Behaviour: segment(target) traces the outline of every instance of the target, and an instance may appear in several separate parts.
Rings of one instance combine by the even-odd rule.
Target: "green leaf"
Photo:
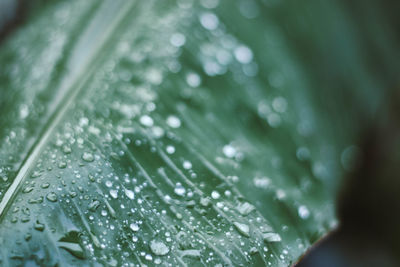
[[[233,8],[230,1],[223,1],[214,7],[213,1],[92,1],[59,1],[47,5],[33,15],[30,21],[3,43],[0,52],[0,113],[0,215],[1,265],[8,266],[29,264],[50,266],[79,265],[167,264],[176,265],[249,265],[286,266],[294,263],[317,240],[337,226],[333,201],[339,178],[344,173],[339,160],[343,149],[348,147],[342,161],[347,167],[358,150],[351,144],[357,129],[352,118],[335,120],[334,112],[319,114],[317,86],[306,66],[296,55],[279,18],[273,18],[283,7],[262,2],[240,1]],[[380,93],[372,91],[363,103],[370,103]],[[339,125],[347,130],[340,133],[331,132]],[[333,118],[331,126],[325,118]]]

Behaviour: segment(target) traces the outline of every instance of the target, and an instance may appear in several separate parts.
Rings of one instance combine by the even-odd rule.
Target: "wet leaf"
[[[321,114],[319,103],[314,97],[319,88],[309,76],[310,70],[296,56],[287,33],[277,15],[283,9],[277,1],[238,1],[232,7],[230,1],[94,1],[59,1],[45,6],[3,43],[0,49],[0,113],[0,215],[1,265],[8,266],[28,264],[52,266],[59,264],[120,266],[126,263],[219,266],[223,265],[246,266],[252,265],[285,266],[292,264],[318,239],[337,226],[333,201],[339,178],[343,172],[340,155],[344,148],[351,147],[342,158],[350,169],[356,147],[350,146],[358,129],[351,118],[343,122],[332,113]],[[347,130],[337,135],[331,133],[338,125]],[[365,103],[371,103],[378,92],[371,92]],[[330,125],[325,119],[331,115]]]

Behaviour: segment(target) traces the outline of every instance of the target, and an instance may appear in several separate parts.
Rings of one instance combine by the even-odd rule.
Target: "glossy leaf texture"
[[[275,1],[208,1],[111,1],[59,1],[48,5],[3,43],[0,52],[0,112],[0,215],[1,265],[8,266],[29,264],[45,266],[110,266],[163,265],[247,266],[251,265],[286,266],[293,264],[315,241],[337,226],[334,209],[334,195],[344,167],[349,169],[357,148],[351,145],[358,128],[354,123],[354,117],[338,118],[335,111],[321,112],[317,83],[310,78],[311,69],[298,58],[280,19],[276,18],[280,4]],[[382,94],[371,89],[363,103],[374,110]],[[356,76],[361,71],[353,54],[349,59]],[[341,126],[340,133],[333,131]]]

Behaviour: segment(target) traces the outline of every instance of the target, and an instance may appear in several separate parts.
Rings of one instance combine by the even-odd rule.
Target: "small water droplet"
[[[139,226],[135,223],[131,223],[130,225],[130,229],[135,232],[139,231]]]
[[[175,194],[180,195],[178,196],[182,196],[186,193],[186,189],[179,183],[177,183],[175,188],[174,190]]]
[[[244,236],[249,237],[250,235],[249,236],[250,232],[250,229],[248,225],[246,224],[241,223],[237,222],[234,222],[234,225],[238,231],[240,233]]]
[[[172,128],[179,128],[181,126],[181,122],[179,118],[173,115],[169,115],[171,116],[168,116],[167,121],[166,121],[169,127],[170,126]]]
[[[183,168],[186,169],[191,169],[192,167],[192,166],[191,162],[187,161],[184,161],[183,164]]]
[[[53,192],[49,192],[46,196],[46,199],[52,202],[56,202],[58,197],[57,198],[57,194]]]
[[[82,159],[87,162],[92,162],[94,161],[94,157],[93,154],[92,154],[89,152],[84,152],[82,155]]]
[[[263,240],[266,242],[280,242],[281,240],[281,238],[279,234],[275,233],[263,233]]]
[[[101,203],[97,200],[93,200],[88,206],[88,208],[89,210],[94,212],[99,206],[100,204]]]
[[[255,209],[255,207],[251,204],[247,202],[243,202],[238,205],[236,209],[238,210],[240,214],[245,216],[247,215]]]
[[[253,54],[251,50],[247,47],[248,46],[240,45],[234,49],[234,54],[237,61],[243,64],[247,64],[251,62],[253,58]]]
[[[34,188],[35,187],[27,186],[29,187],[25,187],[23,190],[23,193],[30,193]]]
[[[164,243],[160,241],[152,240],[150,243],[150,248],[152,252],[156,255],[161,256],[168,254],[169,250],[169,249]]]
[[[310,213],[307,207],[303,205],[301,205],[298,209],[298,213],[300,217],[300,218],[305,219],[307,219],[310,215]]]
[[[216,191],[212,191],[211,196],[213,199],[219,199],[220,197],[220,193]]]
[[[233,146],[229,145],[225,145],[223,148],[223,152],[225,156],[229,158],[233,158],[236,154],[236,150]]]
[[[67,164],[66,162],[62,161],[61,160],[58,164],[58,166],[61,170],[62,169],[66,168]]]
[[[116,199],[118,196],[118,191],[114,189],[112,189],[111,191],[110,189],[110,194],[112,198]]]
[[[168,154],[172,154],[175,153],[175,147],[170,145],[169,144],[166,148],[166,150]]]
[[[178,47],[180,47],[184,45],[186,41],[186,37],[183,34],[179,33],[175,33],[171,36],[170,41],[170,42],[173,46]]]
[[[215,14],[208,12],[201,14],[200,18],[200,22],[203,27],[208,30],[214,30],[218,27],[219,21],[218,17]]]
[[[144,115],[140,117],[140,123],[145,126],[149,127],[153,126],[154,122],[152,118],[151,117],[147,115]]]
[[[34,225],[34,229],[38,230],[39,231],[43,231],[45,229],[45,225],[40,222],[37,220]]]
[[[125,195],[130,199],[134,199],[134,192],[130,190],[126,189],[125,190]]]
[[[186,81],[188,85],[194,88],[199,87],[201,83],[201,79],[199,75],[198,74],[193,72],[189,72],[186,76]]]

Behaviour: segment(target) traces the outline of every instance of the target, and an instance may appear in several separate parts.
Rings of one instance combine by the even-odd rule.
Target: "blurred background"
[[[394,0],[357,0],[320,1],[300,1],[266,0],[272,9],[276,21],[281,23],[296,55],[312,73],[314,81],[324,85],[320,91],[313,93],[320,99],[334,99],[328,102],[321,101],[332,114],[345,107],[348,116],[357,118],[360,125],[357,126],[358,154],[356,168],[348,172],[343,182],[344,185],[338,194],[337,213],[341,223],[339,229],[320,241],[299,263],[298,267],[325,266],[400,266],[400,169],[400,72],[400,1]],[[28,23],[30,15],[47,5],[51,1],[39,0],[0,0],[0,44],[21,25]],[[357,54],[359,72],[349,71],[354,68],[354,54]],[[285,2],[277,6],[276,2]],[[370,84],[372,79],[377,84]]]

